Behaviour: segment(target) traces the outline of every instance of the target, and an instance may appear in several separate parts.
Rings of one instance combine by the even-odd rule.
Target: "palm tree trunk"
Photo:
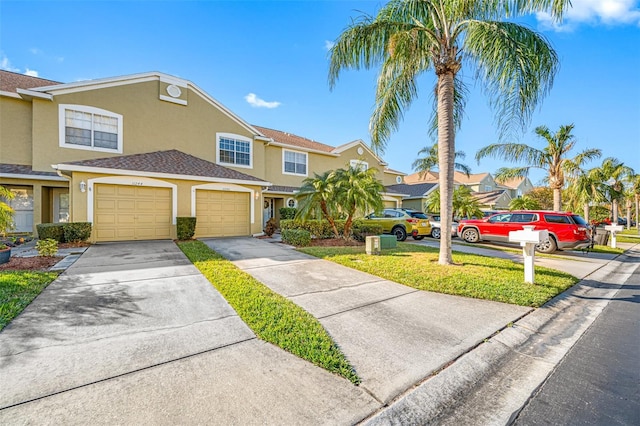
[[[439,258],[439,265],[453,265],[451,241],[451,229],[453,206],[453,182],[455,146],[455,131],[453,118],[454,96],[454,74],[452,70],[438,74],[437,100],[438,104],[438,146],[439,168],[440,204],[441,232]]]
[[[626,229],[630,229],[631,225],[631,216],[632,204],[630,199],[628,197],[626,200],[626,221],[627,221],[626,225]]]
[[[640,195],[636,194],[635,197],[635,205],[636,227],[640,233]]]
[[[562,211],[562,188],[553,188],[553,205],[554,205],[553,209],[558,212]]]
[[[587,203],[585,203],[583,209],[584,214],[584,218],[587,223],[589,223],[589,204]]]

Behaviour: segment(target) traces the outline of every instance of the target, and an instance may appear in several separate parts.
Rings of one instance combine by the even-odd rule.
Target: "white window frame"
[[[289,198],[286,200],[285,207],[292,208],[297,208],[298,204],[297,200],[294,198]],[[293,201],[293,207],[292,207],[289,205],[290,201]]]
[[[299,151],[282,149],[282,173],[286,175],[304,176],[308,176],[309,165],[308,162],[309,162],[308,153]],[[285,160],[286,154],[287,152],[304,155],[305,159],[305,172],[304,174],[292,172],[289,172],[285,171]]]
[[[253,169],[253,143],[252,139],[237,134],[229,133],[216,133],[216,163],[224,166],[233,167]],[[225,138],[248,143],[249,147],[249,165],[230,163],[221,161],[220,156],[220,142],[221,138]]]
[[[59,146],[63,148],[86,150],[102,152],[119,153],[123,153],[123,116],[120,114],[94,107],[82,105],[68,104],[59,104]],[[117,149],[112,149],[93,146],[93,128],[92,131],[92,146],[88,146],[66,143],[66,111],[68,110],[77,111],[87,113],[101,115],[117,119]]]
[[[355,168],[364,166],[364,171],[368,170],[369,169],[369,165],[368,162],[361,160],[357,160],[354,159],[350,160],[350,167]]]

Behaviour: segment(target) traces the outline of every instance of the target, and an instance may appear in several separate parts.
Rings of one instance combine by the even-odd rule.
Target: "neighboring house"
[[[428,183],[402,184],[391,185],[386,187],[387,191],[390,192],[404,195],[402,199],[402,207],[422,211],[426,211],[425,207],[425,203],[430,194],[438,187],[437,183],[432,182]]]
[[[47,222],[88,221],[93,223],[92,241],[107,241],[176,238],[176,216],[197,216],[196,237],[253,235],[262,233],[265,215],[270,217],[278,206],[295,203],[292,196],[304,178],[354,161],[380,170],[379,178],[387,185],[402,179],[403,174],[385,168],[386,164],[376,157],[361,140],[335,148],[317,143],[306,145],[291,141],[273,137],[272,131],[248,124],[190,81],[155,72],[65,84],[0,70],[0,183],[18,195],[12,204],[16,211],[16,224],[19,231],[33,232],[37,224]],[[386,199],[400,199],[387,194]]]
[[[480,205],[480,209],[484,211],[503,210],[509,210],[509,204],[512,198],[510,196],[507,190],[501,189],[496,190],[483,192],[472,192],[471,195],[478,201]]]
[[[504,189],[508,190],[511,199],[519,198],[529,192],[534,188],[529,178],[526,177],[522,178],[515,178],[503,181],[498,182],[498,188]]]

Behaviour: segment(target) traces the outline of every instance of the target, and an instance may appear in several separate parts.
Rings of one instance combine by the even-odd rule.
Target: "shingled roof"
[[[309,139],[289,133],[254,125],[252,126],[264,135],[279,143],[309,149],[330,153],[335,149],[334,147]]]
[[[176,150],[167,150],[148,153],[136,154],[62,163],[57,166],[64,171],[69,166],[76,166],[144,172],[189,176],[195,176],[246,181],[264,182],[263,180],[202,159]]]
[[[438,184],[435,183],[422,183],[418,184],[398,184],[390,185],[385,187],[386,192],[393,193],[402,194],[406,194],[409,196],[406,198],[421,198],[428,192]]]
[[[507,191],[505,190],[493,190],[495,191],[479,192],[472,192],[471,195],[482,205],[491,205],[495,204],[498,199]]]
[[[0,90],[3,91],[15,93],[18,88],[24,89],[28,89],[52,85],[62,84],[59,82],[40,78],[3,70],[0,70]]]
[[[34,171],[31,165],[2,164],[0,164],[0,174],[23,175],[31,175],[35,177],[39,176],[54,177],[60,177],[54,172]]]

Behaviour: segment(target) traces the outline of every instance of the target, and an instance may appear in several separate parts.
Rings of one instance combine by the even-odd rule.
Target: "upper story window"
[[[252,141],[248,138],[238,135],[219,133],[217,136],[217,153],[216,155],[218,163],[232,165],[238,167],[252,168]]]
[[[291,174],[307,176],[307,162],[308,158],[307,153],[297,152],[293,151],[283,150],[283,174]]]
[[[350,166],[353,168],[358,168],[364,171],[368,170],[368,163],[364,161],[360,160],[350,160]]]
[[[122,142],[123,138],[122,123],[122,115],[93,107],[78,105],[67,105],[61,104],[59,108],[59,143],[61,147],[69,148],[122,153]]]
[[[490,185],[485,185],[485,192],[489,192],[493,190],[493,187]]]

